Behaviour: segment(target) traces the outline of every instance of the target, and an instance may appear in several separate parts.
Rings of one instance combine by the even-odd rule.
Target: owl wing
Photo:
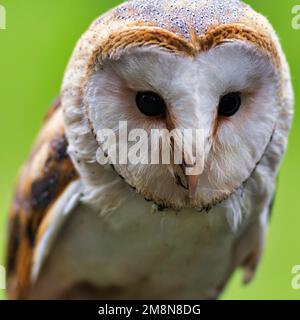
[[[78,175],[67,152],[68,143],[65,135],[62,109],[58,99],[51,108],[45,119],[44,125],[33,148],[33,150],[28,160],[24,166],[19,177],[18,182],[9,217],[7,259],[7,271],[8,293],[9,297],[15,299],[20,299],[25,298],[29,287],[32,267],[34,250],[40,238],[39,234],[48,228],[51,218],[54,213],[52,209],[68,187],[76,180],[78,180]]]
[[[267,207],[260,215],[266,215],[267,219],[261,219],[261,221],[265,221],[265,224],[259,223],[254,224],[249,227],[243,240],[246,242],[251,243],[250,238],[255,239],[249,253],[243,261],[241,265],[243,269],[243,283],[246,284],[250,283],[253,279],[255,275],[260,262],[264,247],[265,237],[265,233],[269,222],[271,218],[275,202],[276,192],[275,192],[270,203]]]

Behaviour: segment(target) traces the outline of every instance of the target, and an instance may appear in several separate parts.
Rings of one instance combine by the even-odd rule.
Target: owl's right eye
[[[144,115],[149,116],[159,116],[165,114],[166,108],[166,104],[164,100],[163,100],[161,96],[154,92],[148,91],[144,92],[138,92],[136,96],[136,103],[139,109]]]
[[[221,97],[218,111],[219,115],[226,117],[230,117],[237,113],[241,106],[241,104],[242,102],[240,93],[234,92]]]

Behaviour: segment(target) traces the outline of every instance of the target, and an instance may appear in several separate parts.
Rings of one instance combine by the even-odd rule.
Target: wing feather
[[[78,177],[77,173],[69,156],[67,151],[68,143],[65,135],[62,109],[58,99],[46,117],[44,125],[33,148],[33,150],[28,160],[24,165],[18,180],[17,186],[9,217],[8,243],[7,254],[7,270],[8,294],[11,299],[25,299],[28,291],[30,283],[30,278],[34,249],[38,241],[38,231],[51,207],[59,198],[68,185]]]
[[[42,267],[51,250],[53,244],[67,219],[79,202],[81,194],[81,187],[80,180],[77,180],[69,184],[69,185],[64,192],[55,203],[48,211],[39,228],[36,239],[37,239],[36,244],[33,255],[31,273],[31,283],[34,284],[38,278]]]

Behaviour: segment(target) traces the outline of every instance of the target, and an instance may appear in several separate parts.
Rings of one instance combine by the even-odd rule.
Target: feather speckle
[[[171,31],[187,39],[191,39],[191,27],[198,34],[202,34],[208,30],[209,26],[217,25],[222,23],[227,24],[236,20],[243,15],[245,8],[240,1],[236,0],[224,1],[223,0],[213,1],[183,0],[152,0],[148,1],[132,0],[118,7],[115,14],[117,19],[129,21],[141,21],[149,24],[153,23],[162,28],[166,28],[168,26]]]

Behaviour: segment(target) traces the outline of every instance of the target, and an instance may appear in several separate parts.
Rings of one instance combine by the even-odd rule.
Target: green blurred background
[[[4,261],[5,231],[7,215],[15,179],[21,164],[27,156],[49,104],[58,94],[65,67],[78,38],[98,15],[122,1],[84,0],[28,0],[24,1],[12,0],[0,0],[0,4],[5,6],[7,14],[7,30],[0,30],[0,145],[1,149],[0,166],[0,261]],[[222,298],[226,299],[300,299],[300,290],[293,290],[291,284],[292,277],[291,270],[294,265],[300,265],[300,199],[299,195],[300,181],[300,135],[299,115],[297,111],[287,155],[283,164],[281,171],[275,208],[268,234],[266,250],[256,278],[250,285],[242,287],[240,271],[235,275]],[[300,0],[271,1],[267,0],[248,0],[249,4],[269,18],[279,35],[291,66],[297,102],[300,98],[300,30],[294,30],[291,25],[293,6],[300,4]],[[4,298],[4,290],[0,291],[0,297]]]

